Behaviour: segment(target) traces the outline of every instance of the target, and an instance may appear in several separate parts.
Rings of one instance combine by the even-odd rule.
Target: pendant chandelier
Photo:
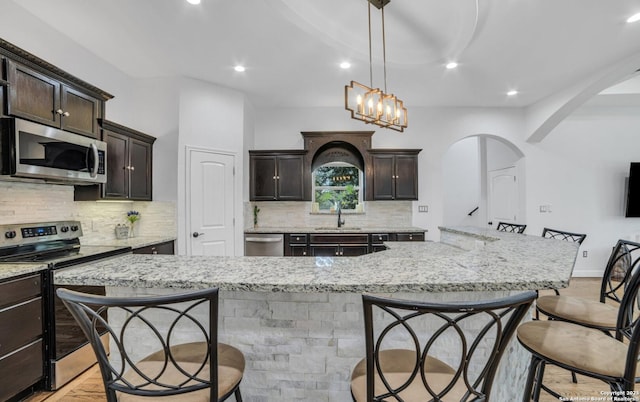
[[[351,80],[350,85],[345,85],[345,108],[350,112],[353,119],[364,121],[365,123],[378,125],[378,126],[402,132],[407,128],[407,110],[404,106],[403,101],[399,100],[395,95],[387,93],[386,78],[386,50],[384,20],[384,6],[388,4],[390,0],[368,0],[368,27],[370,78],[370,87]],[[372,51],[371,28],[371,7],[372,3],[377,8],[381,10],[382,30],[383,68],[384,74],[384,91],[378,88],[373,88],[373,74]]]

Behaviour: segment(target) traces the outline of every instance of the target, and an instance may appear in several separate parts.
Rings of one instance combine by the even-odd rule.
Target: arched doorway
[[[449,226],[465,226],[469,225],[481,227],[488,226],[494,215],[511,216],[511,219],[500,219],[508,221],[516,221],[523,220],[525,216],[524,171],[524,153],[515,145],[502,137],[486,134],[479,134],[464,138],[451,145],[443,157],[443,224]]]

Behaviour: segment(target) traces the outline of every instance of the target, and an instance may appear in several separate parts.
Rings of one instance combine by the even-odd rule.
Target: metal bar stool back
[[[114,297],[90,295],[60,288],[56,292],[75,319],[91,344],[99,363],[108,402],[148,401],[150,397],[160,397],[164,401],[222,401],[235,393],[236,401],[241,401],[239,386],[244,370],[245,361],[241,352],[232,346],[217,343],[218,304],[218,288],[164,296],[134,297]],[[103,333],[108,333],[112,344],[111,357],[100,338]]]
[[[586,234],[576,233],[547,228],[545,227],[542,233],[542,237],[563,240],[574,242],[580,244],[584,241],[587,236]]]
[[[352,370],[351,389],[354,401],[455,401],[488,400],[500,359],[517,326],[528,311],[536,296],[536,292],[531,291],[491,301],[439,303],[409,301],[363,295],[366,355]]]
[[[513,223],[499,222],[497,226],[496,230],[504,232],[516,233],[520,234],[524,233],[525,230],[527,225],[525,224],[517,224]]]

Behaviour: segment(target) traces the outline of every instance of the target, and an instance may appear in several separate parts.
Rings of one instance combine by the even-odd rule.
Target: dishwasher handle
[[[271,243],[282,242],[282,237],[247,237],[246,236],[245,241],[249,242],[264,243]]]

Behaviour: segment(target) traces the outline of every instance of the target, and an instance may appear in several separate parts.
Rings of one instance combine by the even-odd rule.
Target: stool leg
[[[238,387],[235,392],[235,396],[236,402],[242,402],[242,396],[241,398],[240,388]]]
[[[543,380],[545,368],[546,365],[544,361],[540,360],[538,366],[536,378],[535,382],[536,382],[533,398],[534,402],[539,402],[540,392],[543,386]]]
[[[541,360],[533,356],[532,356],[527,377],[523,398],[523,402],[531,402],[532,392],[533,390],[535,396],[535,394],[539,395],[539,382],[535,383],[536,390],[535,391],[533,389],[535,380],[541,364]]]

